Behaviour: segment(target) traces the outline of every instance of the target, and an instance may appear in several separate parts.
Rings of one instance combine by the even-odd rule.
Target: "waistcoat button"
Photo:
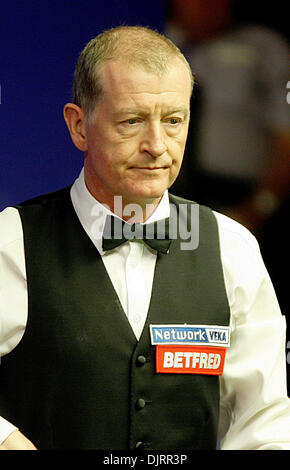
[[[136,408],[140,410],[144,408],[146,405],[146,403],[144,399],[140,398],[136,401]]]
[[[137,365],[142,366],[146,363],[146,357],[142,355],[139,355],[137,358]]]

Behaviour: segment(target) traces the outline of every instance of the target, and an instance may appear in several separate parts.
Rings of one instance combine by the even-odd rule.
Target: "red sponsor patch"
[[[171,373],[194,374],[222,375],[224,366],[226,348],[219,347],[205,346],[161,345],[156,345],[156,369],[157,373]]]

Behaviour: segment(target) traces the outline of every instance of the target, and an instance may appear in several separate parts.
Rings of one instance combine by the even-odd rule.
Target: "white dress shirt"
[[[225,216],[215,212],[219,230],[221,257],[225,283],[231,314],[231,346],[227,351],[224,372],[220,379],[220,419],[219,434],[221,449],[247,450],[252,449],[290,449],[290,401],[287,396],[286,387],[285,320],[281,314],[274,290],[262,260],[256,239],[241,225]],[[149,306],[156,259],[156,253],[141,242],[127,242],[114,250],[104,253],[101,246],[101,239],[106,215],[111,212],[95,200],[85,187],[83,170],[71,189],[71,197],[74,208],[84,229],[100,253],[106,269],[138,340],[142,332]],[[21,340],[27,323],[27,287],[22,226],[18,210],[10,207],[0,212],[0,357],[10,352]],[[169,204],[168,193],[165,193],[158,207],[146,223],[168,217],[170,208]],[[10,424],[2,417],[0,421],[0,444],[16,427],[17,423]]]

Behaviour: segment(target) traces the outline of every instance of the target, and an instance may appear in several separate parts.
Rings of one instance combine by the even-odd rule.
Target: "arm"
[[[261,450],[268,449],[283,450],[290,449],[290,401],[287,396],[286,381],[285,328],[285,319],[281,314],[273,287],[261,257],[257,242],[247,230],[224,216],[218,215],[220,230],[221,250],[226,286],[231,312],[231,346],[227,352],[224,374],[221,378],[221,407],[220,434],[222,450]]]
[[[27,314],[27,300],[26,283],[25,264],[23,248],[22,229],[20,219],[16,209],[9,208],[0,213],[0,273],[1,282],[0,295],[0,322],[1,326],[0,335],[0,358],[14,349],[21,339],[25,329]],[[35,449],[34,445],[13,425],[0,416],[0,450],[23,450]],[[1,363],[0,365],[0,374],[1,372]]]

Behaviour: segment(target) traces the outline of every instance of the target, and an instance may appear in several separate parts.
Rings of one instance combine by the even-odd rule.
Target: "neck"
[[[121,195],[113,194],[109,195],[97,190],[93,184],[90,184],[90,179],[85,179],[85,183],[88,190],[93,197],[100,203],[107,208],[114,214],[125,221],[131,223],[143,223],[150,218],[162,199],[162,196],[154,198],[149,198],[145,200],[143,198],[131,200],[125,198]]]
[[[112,213],[129,223],[143,223],[150,218],[153,213],[160,202],[161,198],[156,199],[152,200],[143,201],[135,200],[134,202],[130,201],[126,201],[123,197],[115,194],[109,204],[105,201],[99,201],[104,205],[108,206]]]

